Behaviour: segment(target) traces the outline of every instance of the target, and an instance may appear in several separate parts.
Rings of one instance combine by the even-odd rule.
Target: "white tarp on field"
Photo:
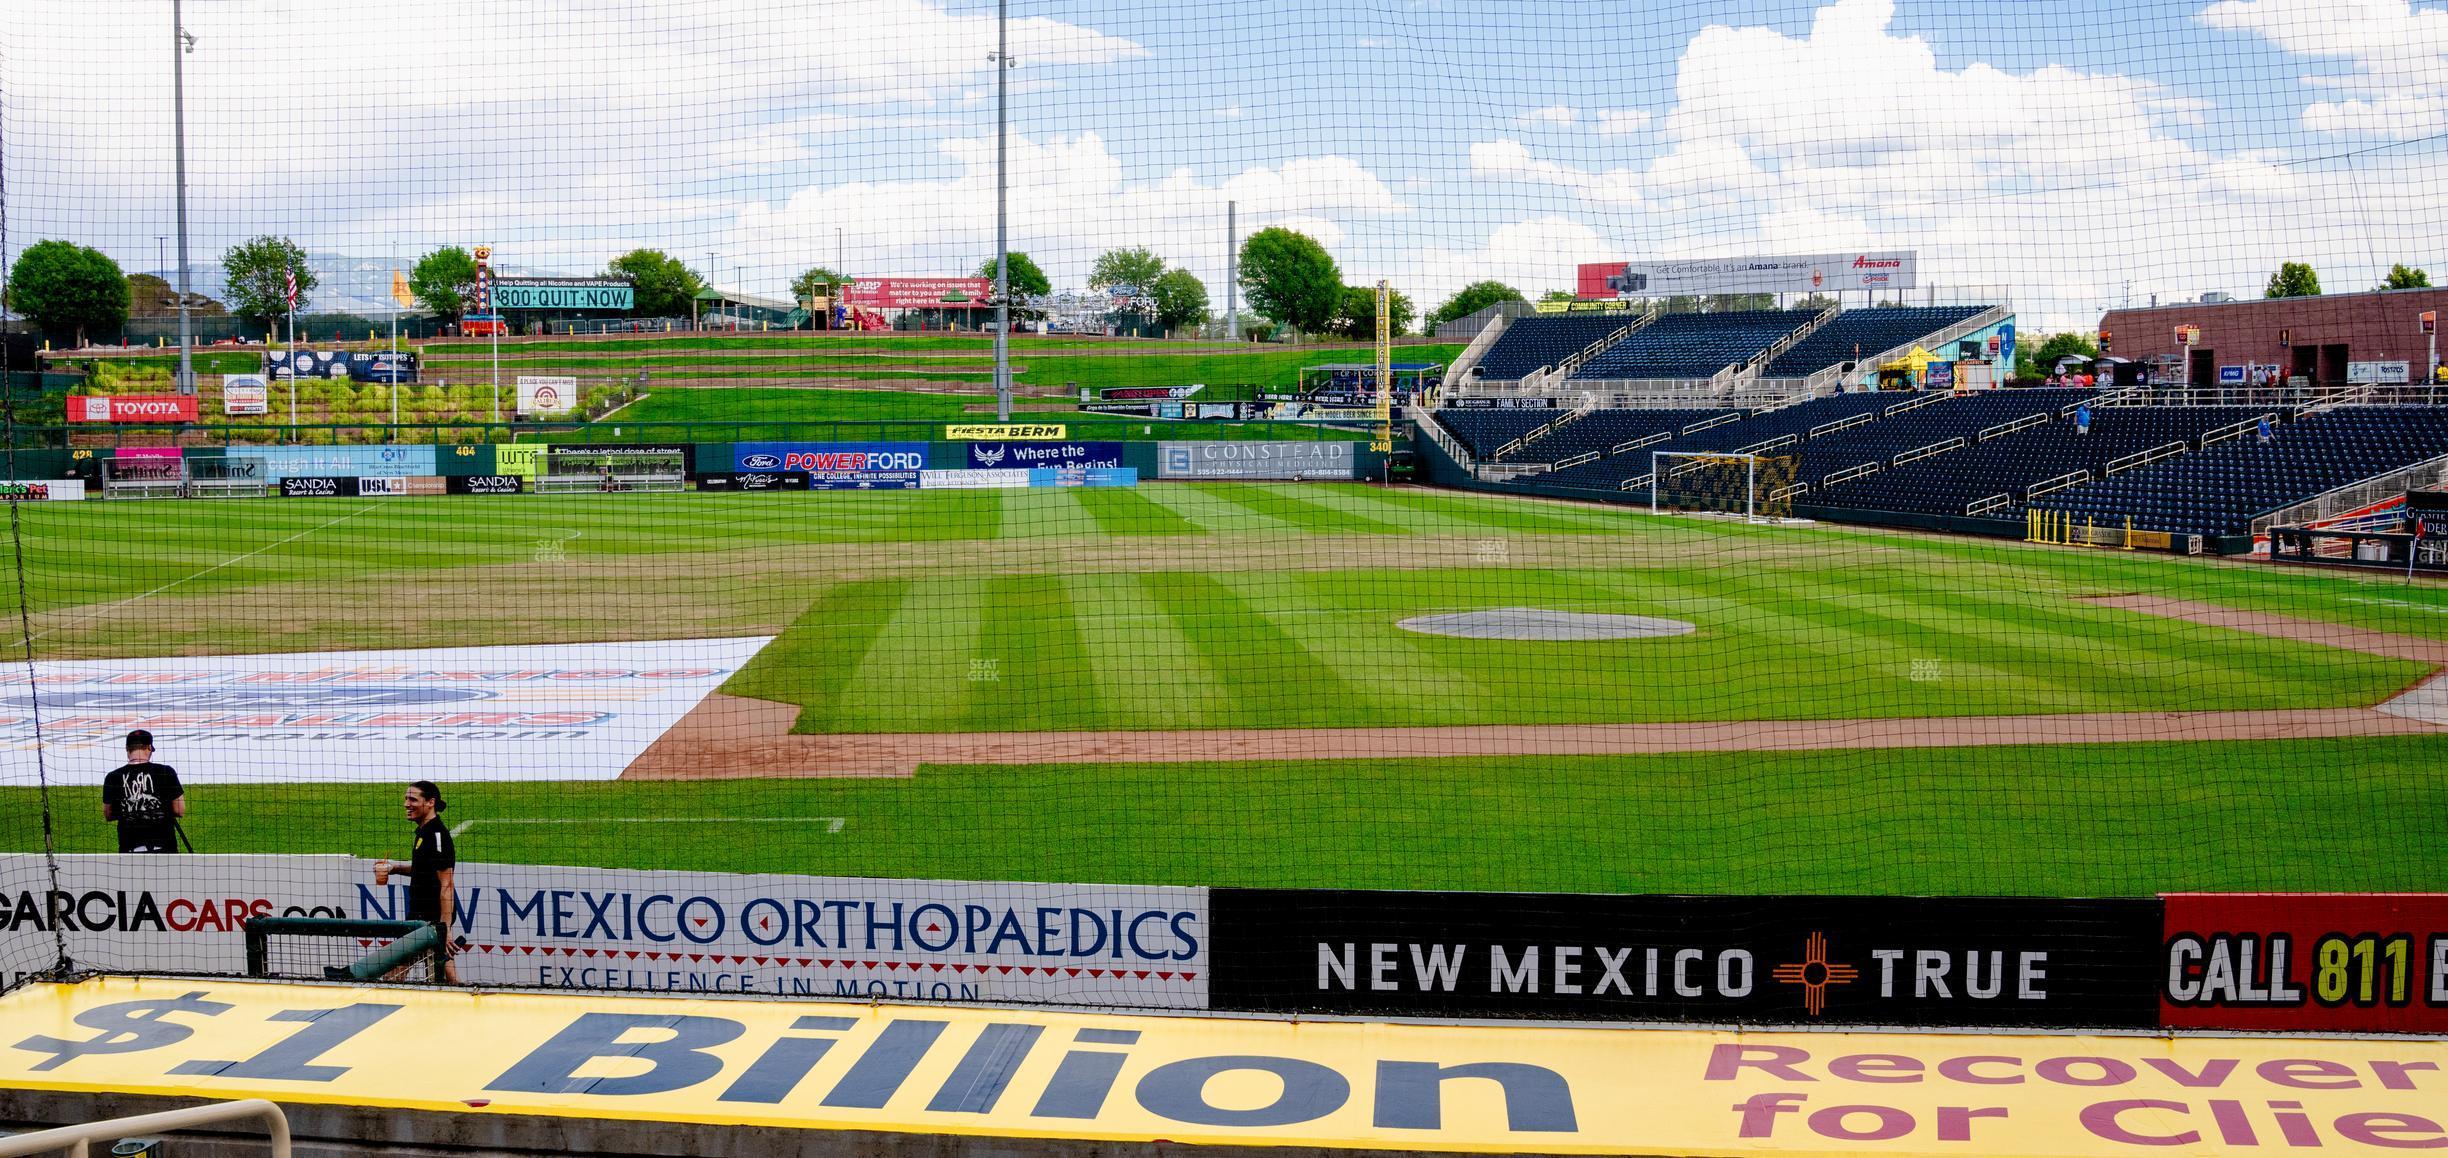
[[[1210,933],[1208,891],[1202,888],[826,877],[508,865],[468,859],[454,871],[460,979],[473,985],[1099,1005],[1196,1009],[1206,1007]],[[0,991],[67,956],[74,968],[119,972],[239,973],[245,968],[242,921],[254,915],[391,919],[404,917],[405,888],[373,884],[370,861],[340,856],[61,855],[56,889],[45,856],[0,854]],[[274,959],[309,974],[373,945],[299,944]],[[488,834],[481,818],[459,839],[460,856],[479,859]],[[406,856],[410,828],[400,823],[396,854]]]
[[[122,762],[125,733],[140,728],[155,733],[160,762],[174,766],[187,783],[390,782],[423,778],[516,781],[611,779],[771,640],[750,638],[51,662],[39,664],[31,685],[20,666],[0,670],[0,785],[36,784],[36,707],[40,716],[40,752],[52,785],[98,785],[104,773]]]

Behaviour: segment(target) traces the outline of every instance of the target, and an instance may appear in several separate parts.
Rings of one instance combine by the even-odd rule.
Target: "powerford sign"
[[[1160,444],[1158,477],[1164,479],[1350,479],[1357,476],[1356,444],[1345,442],[1165,442]]]
[[[93,396],[72,395],[67,398],[66,417],[71,422],[129,423],[191,423],[199,420],[198,400],[195,396],[172,395],[139,395]]]
[[[926,469],[928,444],[921,442],[893,443],[813,443],[749,442],[734,445],[735,469],[741,473],[805,472],[814,487],[825,488],[829,483],[858,484],[898,483],[915,487],[920,472]]]
[[[971,468],[988,470],[1045,467],[1118,467],[1122,465],[1123,444],[1115,442],[1073,443],[982,442],[968,444],[968,461]]]

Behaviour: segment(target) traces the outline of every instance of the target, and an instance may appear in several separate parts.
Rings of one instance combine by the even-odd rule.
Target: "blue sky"
[[[1012,238],[1069,286],[1104,248],[1146,244],[1222,289],[1225,201],[1238,201],[1242,232],[1278,223],[1319,236],[1355,283],[1384,277],[1428,304],[1482,276],[1536,291],[1566,286],[1583,260],[1918,248],[1925,281],[2010,299],[2036,325],[2086,324],[2116,300],[2253,292],[2280,260],[2311,260],[2332,289],[2366,288],[2395,260],[2447,270],[2448,11],[2407,0],[2196,0],[2192,2],[1837,0],[1638,5],[1589,0],[1380,0],[1139,3],[1013,0]],[[992,5],[971,0],[701,0],[687,5],[548,0],[508,8],[456,0],[374,10],[302,0],[197,0],[189,5],[192,205],[200,257],[253,233],[288,233],[314,250],[373,258],[487,241],[520,266],[584,273],[632,245],[658,245],[748,291],[777,292],[797,270],[842,253],[853,274],[963,273],[992,252]],[[6,117],[9,248],[64,235],[147,269],[169,218],[167,19],[158,0],[0,0],[0,117]]]

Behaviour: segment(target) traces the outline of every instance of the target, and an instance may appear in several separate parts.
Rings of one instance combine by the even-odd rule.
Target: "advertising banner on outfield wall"
[[[2448,894],[2171,894],[2165,897],[2165,954],[2161,1016],[2168,1027],[2289,1031],[2448,1033]]]
[[[470,476],[444,476],[445,493],[460,495],[506,495],[522,493],[523,480],[517,475],[474,475]]]
[[[977,469],[1005,469],[1043,467],[1119,467],[1123,465],[1124,446],[1120,442],[973,442],[968,445],[968,466]]]
[[[985,470],[971,469],[927,470],[920,473],[920,489],[1021,489],[1029,486],[1032,471],[1025,469]]]
[[[1162,442],[1159,449],[1159,479],[1349,479],[1356,476],[1355,444],[1347,442]]]
[[[294,476],[357,477],[396,477],[439,474],[434,445],[385,445],[381,446],[278,446],[231,448],[229,460],[257,462],[261,476],[274,481]]]
[[[2157,1024],[2159,902],[2153,900],[1830,897],[1726,897],[1216,889],[1210,895],[1216,931],[1211,999],[1216,1010],[1762,1024],[1863,1024],[1957,1026],[2146,1027]]]
[[[454,807],[462,859],[455,872],[459,974],[465,984],[527,987],[1079,1004],[1204,1009],[1209,936],[1204,889],[643,871],[484,863],[485,839],[518,831],[525,818],[462,818]],[[374,885],[370,861],[328,856],[63,856],[60,890],[51,894],[41,855],[0,855],[0,967],[20,974],[52,964],[59,933],[78,967],[118,972],[243,972],[243,918],[267,914],[404,920],[405,887]],[[689,824],[692,839],[723,831],[725,821]],[[803,822],[819,834],[839,819],[812,815]],[[609,819],[595,831],[608,834],[624,824]]]
[[[31,501],[82,501],[86,496],[86,483],[80,479],[59,479],[55,480],[33,480],[0,482],[0,499],[14,502]]]
[[[928,444],[921,442],[842,443],[746,442],[733,444],[735,470],[742,473],[803,472],[809,476],[811,489],[917,486],[920,472],[927,468]]]

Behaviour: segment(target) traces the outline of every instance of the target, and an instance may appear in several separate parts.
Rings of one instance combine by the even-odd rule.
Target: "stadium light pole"
[[[999,424],[1009,424],[1012,410],[1012,386],[1009,359],[1010,314],[1006,196],[1007,71],[1013,66],[1007,47],[1007,0],[997,0],[997,49],[992,57],[997,73],[996,99],[997,119],[996,152],[996,221],[997,243],[996,276],[997,325],[994,350],[994,376]]]
[[[183,56],[192,52],[196,40],[183,28],[180,0],[172,0],[174,35],[173,39],[176,212],[179,263],[177,283],[180,345],[177,372],[176,391],[183,395],[194,395],[196,391],[192,352],[193,340],[189,303],[188,218],[186,188],[186,159],[183,94]]]

